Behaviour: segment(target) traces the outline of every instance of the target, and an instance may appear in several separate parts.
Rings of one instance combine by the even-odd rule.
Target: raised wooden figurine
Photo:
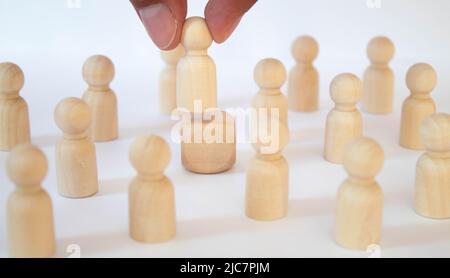
[[[207,174],[219,173],[228,170],[233,167],[236,159],[235,122],[232,116],[217,109],[216,67],[213,60],[208,55],[207,50],[213,41],[211,35],[204,19],[200,17],[190,17],[184,23],[182,35],[182,43],[187,53],[177,64],[177,108],[189,115],[188,119],[183,121],[183,126],[181,146],[181,158],[183,166],[188,170],[196,173]],[[203,136],[206,134],[216,134],[212,136]],[[187,131],[192,131],[189,135]]]
[[[182,108],[194,113],[194,106],[196,103],[199,108],[197,112],[202,112],[207,109],[217,107],[217,92],[216,69],[214,61],[208,54],[208,49],[211,45],[213,40],[208,28],[204,19],[200,17],[191,17],[186,20],[183,27],[182,36],[181,40],[186,52],[185,56],[180,59],[177,66],[177,77],[176,81],[177,101],[178,108]]]
[[[350,177],[342,183],[338,191],[337,198],[337,208],[335,234],[335,239],[338,244],[345,248],[365,251],[371,245],[380,243],[382,222],[383,200],[383,192],[374,177],[382,170],[384,162],[384,152],[380,145],[372,139],[362,137],[350,143],[346,148],[344,159],[344,166]]]
[[[419,158],[416,168],[415,195],[415,209],[417,213],[426,217],[438,219],[443,219],[450,218],[450,115],[443,113],[436,113],[424,120],[421,127],[420,132],[422,141],[427,151]]]
[[[358,77],[349,73],[345,73],[337,76],[332,82],[330,88],[331,97],[336,104],[334,109],[328,114],[326,122],[324,156],[326,160],[335,163],[342,163],[345,146],[356,138],[362,136],[362,115],[356,107],[357,102],[361,99],[362,83]]]
[[[367,54],[371,62],[371,64],[365,72],[363,82],[363,94],[362,109],[366,112],[376,114],[387,114],[393,111],[394,91],[395,77],[393,72],[389,65],[395,53],[395,46],[389,38],[385,37],[376,37],[369,42],[367,49]]]
[[[129,232],[131,237],[136,240],[149,243],[154,243],[166,241],[174,237],[176,233],[176,219],[174,193],[173,185],[169,179],[164,175],[164,171],[167,167],[170,161],[170,149],[165,140],[157,136],[142,136],[135,140],[130,148],[129,156],[132,164],[138,173],[131,183],[129,189]]]
[[[30,137],[29,116],[27,103],[19,94],[24,84],[24,75],[21,69],[16,64],[5,62],[7,63],[0,63],[0,151],[9,151],[21,144],[30,143]]]
[[[42,258],[54,256],[55,251],[55,239],[53,215],[52,203],[49,194],[41,187],[41,183],[44,179],[48,171],[47,159],[41,150],[28,144],[24,144],[15,148],[8,157],[7,164],[7,174],[17,187],[10,195],[7,204],[7,228],[9,251],[9,257],[32,258]]]
[[[437,80],[437,76],[435,71],[431,65],[420,63],[411,67],[408,72],[406,78],[406,83],[412,94],[404,101],[402,108],[400,135],[400,145],[408,149],[421,150],[425,148],[420,139],[420,127],[424,119],[436,112],[436,106],[430,94],[436,86]]]
[[[175,49],[167,51],[161,51],[161,56],[166,64],[166,67],[161,71],[159,79],[159,93],[160,113],[164,115],[171,115],[173,111],[177,108],[176,85],[176,78],[177,64],[180,59],[185,55],[185,51],[183,45],[179,44]]]
[[[62,100],[57,106],[55,110],[54,116],[57,126],[63,131],[63,137],[58,143],[56,147],[56,168],[58,187],[58,191],[62,196],[72,198],[81,198],[88,197],[95,194],[98,190],[98,182],[95,146],[87,135],[87,131],[91,121],[91,114],[89,106],[81,99],[72,97]]]
[[[296,61],[296,65],[291,70],[289,75],[288,90],[288,96],[289,108],[296,111],[305,112],[310,112],[317,111],[319,107],[319,74],[313,64],[314,61],[317,57],[319,50],[319,46],[315,39],[309,36],[301,36],[295,40],[292,46],[292,54]]]
[[[115,74],[115,70],[113,62],[108,57],[101,55],[95,55],[87,59],[83,66],[82,74],[84,79],[88,84],[88,88],[84,94],[83,99],[91,107],[92,122],[89,130],[90,136],[94,142],[99,142],[112,141],[118,137],[118,111],[116,94],[111,89],[109,85],[113,79]]]

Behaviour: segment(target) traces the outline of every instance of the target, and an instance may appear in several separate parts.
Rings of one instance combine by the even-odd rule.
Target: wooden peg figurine
[[[183,120],[183,130],[193,130],[191,135],[184,135],[181,144],[181,158],[183,166],[190,171],[205,174],[219,173],[228,170],[234,165],[236,156],[235,131],[235,123],[233,118],[228,114],[217,109],[216,67],[213,60],[208,55],[207,51],[213,40],[204,19],[200,17],[191,17],[184,22],[181,40],[187,54],[177,64],[177,108],[191,115],[189,120]],[[212,141],[202,135],[202,130],[215,130],[217,134]],[[204,117],[206,114],[212,114],[211,117]],[[197,140],[191,140],[194,136]]]
[[[87,59],[83,66],[82,74],[85,81],[88,85],[88,88],[83,96],[83,100],[90,106],[92,118],[90,129],[89,131],[91,139],[96,142],[102,142],[115,140],[118,136],[118,117],[117,98],[115,93],[111,89],[109,85],[113,79],[115,74],[115,70],[113,62],[107,57],[100,55],[95,55]]]
[[[314,61],[317,57],[319,50],[319,46],[315,39],[309,36],[301,36],[295,40],[292,46],[292,54],[297,63],[291,70],[289,75],[288,90],[288,98],[289,108],[295,111],[304,112],[310,112],[317,111],[319,107],[319,74],[313,64]]]
[[[288,123],[288,102],[286,96],[282,94],[280,89],[286,80],[286,71],[284,66],[278,59],[268,58],[260,61],[256,66],[254,72],[254,80],[260,88],[259,92],[253,99],[252,106],[262,113],[264,113],[262,108],[267,108],[267,117],[271,117],[271,109],[273,108],[278,109],[279,118],[287,127]]]
[[[40,186],[46,175],[48,167],[46,158],[42,151],[35,147],[28,144],[24,144],[15,148],[8,157],[7,164],[7,172],[9,177],[16,184],[16,190],[10,194],[7,204],[7,228],[9,248],[9,257],[24,258],[42,258],[54,256],[55,251],[55,240],[53,216],[52,203],[49,194]]]
[[[165,140],[157,136],[142,136],[135,140],[130,148],[129,156],[132,164],[138,173],[131,183],[129,189],[129,230],[131,238],[141,242],[154,243],[166,241],[173,238],[176,233],[176,219],[174,195],[174,190],[171,181],[164,175],[164,171],[167,167],[170,161],[170,149]]]
[[[288,209],[288,200],[289,170],[288,163],[282,155],[282,151],[289,141],[289,131],[286,125],[276,117],[271,117],[268,122],[260,119],[257,121],[258,139],[253,145],[258,154],[251,160],[247,171],[246,184],[246,213],[247,217],[260,221],[271,221],[283,218],[287,215]],[[271,134],[276,135],[267,140],[261,138],[261,134]]]
[[[8,63],[0,63],[0,151],[9,151],[21,144],[25,144],[30,142],[30,132],[28,107],[26,102],[19,94],[24,84],[24,75],[21,69],[16,64],[6,62]]]
[[[357,102],[361,99],[362,83],[358,77],[349,73],[343,73],[345,74],[338,75],[332,82],[330,87],[331,97],[336,104],[334,109],[328,114],[326,122],[325,139],[325,152],[324,156],[326,160],[335,163],[342,163],[345,146],[356,138],[362,136],[362,115],[356,107]]]
[[[344,167],[349,174],[349,178],[343,182],[338,191],[337,198],[337,213],[335,235],[336,242],[341,246],[345,248],[365,251],[370,245],[379,244],[381,235],[383,200],[383,193],[381,188],[375,180],[375,176],[381,171],[384,163],[384,152],[380,145],[372,139],[363,138],[356,139],[347,146],[344,156]]]
[[[450,218],[450,114],[438,113],[427,118],[422,124],[420,131],[422,141],[427,151],[419,158],[416,168],[415,197],[415,209],[418,214],[429,218],[442,219]]]
[[[363,98],[362,107],[365,112],[376,114],[386,114],[391,113],[393,109],[395,76],[392,70],[389,66],[389,63],[395,55],[395,47],[392,41],[386,37],[376,37],[370,41],[367,50],[367,54],[371,62],[371,64],[365,72],[364,77]]]
[[[176,95],[176,78],[177,64],[180,59],[185,55],[185,51],[183,46],[180,43],[175,49],[167,51],[161,51],[161,55],[166,64],[166,66],[160,74],[159,81],[159,93],[160,113],[164,115],[170,115],[177,108]]]
[[[54,116],[57,126],[63,131],[63,137],[58,143],[56,147],[56,167],[58,187],[58,191],[62,196],[70,198],[84,198],[95,194],[98,190],[98,181],[95,146],[86,134],[91,121],[91,114],[89,106],[83,100],[76,98],[67,98],[59,102],[55,110]]]
[[[431,65],[420,63],[411,67],[408,72],[406,78],[406,82],[411,94],[403,103],[401,119],[400,136],[400,145],[409,149],[420,150],[425,149],[420,139],[420,127],[424,119],[436,112],[436,108],[435,103],[429,95],[436,86],[437,80],[437,76],[435,71]]]
[[[183,166],[188,170],[195,173],[204,174],[214,174],[224,172],[232,168],[236,160],[236,145],[235,122],[234,117],[224,111],[216,110],[217,111],[204,118],[199,114],[196,115],[192,114],[189,120],[185,120],[182,127],[181,152],[181,161]]]
[[[194,104],[200,101],[201,107],[200,113],[209,108],[217,108],[217,92],[216,69],[215,64],[207,52],[213,41],[211,35],[204,19],[200,17],[191,17],[186,20],[183,27],[182,36],[181,40],[186,52],[185,56],[179,60],[177,67],[177,78],[176,82],[177,98],[177,104],[178,108],[183,108],[194,113]]]

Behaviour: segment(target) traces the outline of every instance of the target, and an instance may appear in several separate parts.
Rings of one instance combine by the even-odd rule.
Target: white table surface
[[[289,53],[289,45],[296,35],[307,33],[315,35],[321,45],[321,53],[316,64],[321,76],[321,110],[315,114],[289,113],[291,141],[284,152],[290,167],[289,215],[284,219],[276,222],[262,223],[247,219],[244,214],[245,173],[248,162],[255,153],[249,144],[237,144],[237,163],[231,171],[217,175],[198,175],[187,172],[181,167],[179,146],[170,140],[172,120],[157,115],[157,78],[163,64],[156,49],[149,41],[128,1],[82,1],[82,9],[66,9],[65,1],[51,0],[45,2],[0,0],[0,61],[16,61],[24,70],[27,80],[21,95],[29,102],[33,143],[42,148],[49,160],[49,173],[43,184],[53,200],[58,250],[57,257],[68,257],[67,247],[73,243],[80,247],[82,257],[361,257],[368,257],[369,253],[344,250],[335,244],[332,236],[337,187],[347,177],[343,167],[326,162],[322,157],[325,118],[332,105],[328,91],[329,82],[336,74],[347,71],[361,75],[368,62],[364,52],[365,43],[374,35],[387,34],[397,43],[397,54],[392,66],[396,74],[395,112],[387,116],[364,115],[364,134],[375,139],[383,146],[386,156],[384,168],[377,179],[384,191],[385,199],[381,252],[382,257],[450,257],[450,220],[432,220],[417,216],[412,206],[416,160],[422,152],[405,150],[398,145],[399,125],[401,102],[409,95],[403,81],[406,71],[413,63],[425,61],[433,64],[439,74],[439,83],[433,94],[439,111],[450,113],[450,72],[448,11],[450,5],[448,0],[422,1],[383,1],[381,9],[368,9],[363,1],[351,0],[345,5],[336,1],[261,0],[244,19],[234,36],[224,45],[212,47],[211,54],[217,63],[219,106],[224,107],[247,107],[257,89],[252,79],[252,70],[257,61],[268,56],[280,58],[289,69],[294,63]],[[80,76],[82,62],[88,56],[97,53],[108,54],[116,64],[116,78],[111,85],[119,97],[120,138],[115,142],[96,144],[100,185],[100,192],[91,198],[76,200],[62,198],[56,191],[54,144],[61,137],[52,117],[55,104],[64,97],[81,95],[86,86]],[[172,151],[172,161],[166,173],[176,187],[177,237],[170,242],[153,245],[137,243],[128,237],[127,187],[135,172],[128,161],[128,147],[137,135],[157,133],[169,141]],[[4,170],[7,153],[0,153],[0,257],[7,256],[5,208],[8,195],[14,188]],[[191,1],[190,14],[200,14],[205,1]]]

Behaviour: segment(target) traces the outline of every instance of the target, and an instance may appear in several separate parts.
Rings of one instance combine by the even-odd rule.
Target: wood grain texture
[[[331,97],[336,104],[334,109],[327,116],[325,131],[325,137],[324,158],[330,162],[335,163],[342,163],[344,150],[347,144],[359,137],[362,136],[362,118],[361,114],[356,107],[356,103],[361,99],[362,84],[358,77],[349,73],[345,73],[337,76],[332,82],[330,89]]]
[[[236,135],[235,133],[236,125],[234,117],[223,111],[211,115],[211,120],[197,119],[193,116],[190,121],[183,123],[183,132],[187,132],[181,143],[181,161],[184,168],[192,172],[202,174],[212,174],[224,172],[232,168],[236,160]]]
[[[129,186],[129,232],[132,239],[139,241],[149,243],[156,243],[166,241],[172,239],[176,234],[176,220],[174,190],[171,181],[164,175],[164,171],[167,167],[170,161],[170,149],[167,143],[161,137],[152,135],[150,136],[143,136],[136,139],[131,146],[129,155],[131,163],[138,173]]]
[[[88,197],[98,192],[98,180],[96,154],[95,146],[87,135],[87,130],[91,122],[91,114],[89,106],[83,100],[76,98],[66,98],[57,105],[54,116],[57,125],[63,132],[63,138],[57,143],[56,150],[56,167],[58,186],[58,191],[62,196],[70,198],[81,198]]]
[[[337,207],[336,216],[335,239],[338,244],[345,248],[365,251],[371,245],[380,243],[381,236],[383,201],[383,193],[375,178],[383,166],[384,162],[384,153],[380,145],[372,139],[362,137],[351,142],[346,148],[344,158],[344,166],[350,177],[342,183],[337,194]]]
[[[247,171],[246,180],[246,193],[245,212],[248,218],[260,221],[274,221],[285,217],[288,212],[289,167],[287,162],[282,155],[282,151],[289,141],[289,131],[286,125],[277,119],[276,125],[271,124],[260,128],[276,129],[277,135],[277,145],[270,152],[263,148],[268,145],[260,137],[253,145],[258,154],[250,161]],[[272,134],[271,130],[268,130],[266,134]]]
[[[212,43],[212,38],[204,19],[200,17],[191,17],[186,20],[184,24],[182,36],[182,43],[186,51],[186,55],[179,60],[177,67],[177,77],[176,81],[177,87],[177,106],[194,113],[195,102],[200,102],[200,108],[197,112],[202,112],[207,109],[217,107],[217,92],[216,67],[214,62],[207,52]]]
[[[281,91],[281,86],[286,82],[286,71],[284,66],[278,59],[268,58],[260,61],[256,66],[254,72],[254,79],[260,89],[256,96],[252,99],[252,107],[257,109],[259,113],[263,113],[264,109],[267,109],[267,117],[271,118],[272,114],[271,109],[276,109],[279,119],[286,125],[288,125],[288,101],[285,95]]]
[[[109,85],[114,78],[115,72],[114,65],[108,57],[100,55],[96,55],[88,58],[83,66],[83,77],[89,86],[83,96],[83,100],[88,104],[91,109],[92,120],[89,130],[89,134],[92,140],[96,142],[104,142],[114,140],[118,138],[118,110],[117,97],[113,90],[112,91]]]

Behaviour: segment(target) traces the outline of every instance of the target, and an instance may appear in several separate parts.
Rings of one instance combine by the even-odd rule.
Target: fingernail
[[[157,46],[162,49],[167,48],[173,41],[175,37],[177,28],[177,21],[173,15],[170,9],[164,4],[158,3],[140,9],[139,12],[142,21],[149,35]]]

